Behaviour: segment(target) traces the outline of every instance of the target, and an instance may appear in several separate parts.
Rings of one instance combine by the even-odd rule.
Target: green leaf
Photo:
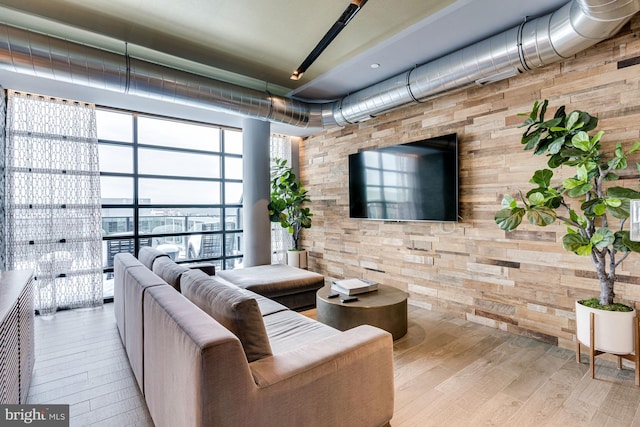
[[[531,205],[543,205],[545,202],[545,196],[540,192],[534,192],[528,195],[528,199]]]
[[[570,216],[570,220],[577,223],[580,221],[580,217],[576,214],[575,210],[571,209],[569,213]]]
[[[550,184],[551,180],[553,176],[553,172],[549,169],[545,169],[541,170],[537,170],[532,177],[529,182],[537,185],[541,188],[548,188]]]
[[[632,147],[628,152],[628,154],[631,154],[635,152],[639,149],[640,149],[640,141],[638,141],[634,143]]]
[[[581,157],[585,155],[585,152],[579,149],[569,145],[565,145],[561,152],[562,155],[567,158],[576,158]]]
[[[588,132],[596,128],[598,123],[598,119],[595,117],[585,112],[580,112],[580,119],[579,119],[583,124],[581,127],[583,131]]]
[[[591,217],[596,215],[595,211],[597,205],[604,205],[603,200],[600,198],[595,198],[582,203],[581,208],[585,215]]]
[[[579,118],[579,113],[576,111],[572,111],[567,118],[567,121],[566,128],[571,129],[573,129],[575,125]]]
[[[590,241],[592,244],[597,246],[603,240],[603,236],[601,235],[595,234],[591,237]]]
[[[568,251],[573,252],[579,255],[585,256],[591,254],[592,245],[589,239],[586,238],[579,234],[568,234],[563,237],[563,248]]]
[[[529,112],[529,117],[531,121],[535,121],[537,118],[539,107],[539,101],[535,100],[534,104],[530,113]],[[546,106],[547,102],[546,99],[543,105],[543,107],[546,111]]]
[[[517,207],[517,203],[516,199],[511,196],[507,194],[505,194],[502,199],[501,206],[504,209],[512,209]]]
[[[552,224],[556,219],[556,214],[554,210],[545,206],[533,206],[527,210],[527,218],[530,223],[539,226],[546,226]]]
[[[555,154],[551,156],[547,164],[550,168],[554,169],[564,164],[564,162],[568,160],[562,153],[563,149],[562,151],[561,149],[561,153]],[[640,170],[640,165],[639,168]]]
[[[540,121],[543,121],[547,110],[548,104],[548,100],[544,100],[540,108],[540,112],[539,117],[540,117]]]
[[[640,192],[628,188],[616,186],[617,187],[612,187],[607,190],[607,195],[612,198],[625,199],[640,199]]]
[[[593,244],[592,245],[599,249],[602,249],[609,246],[613,244],[615,240],[615,235],[610,229],[606,227],[602,227],[595,232],[589,241]]]
[[[537,129],[537,130],[528,135],[524,135],[521,140],[521,143],[525,145],[524,150],[530,150],[537,146],[543,133],[543,129]]]
[[[612,159],[608,162],[608,166],[612,168],[613,169],[626,169],[628,165],[626,157],[617,157]]]
[[[590,151],[592,147],[588,134],[584,131],[580,131],[573,136],[571,140],[572,145],[582,151],[586,152]]]
[[[574,178],[568,178],[563,181],[562,185],[565,189],[569,190],[577,187],[583,184],[585,180],[581,180]]]
[[[593,188],[593,184],[589,183],[585,183],[583,184],[578,186],[570,190],[569,190],[567,194],[571,197],[578,197],[583,195],[587,193]]]
[[[577,178],[583,182],[586,182],[589,178],[589,170],[593,168],[592,167],[588,168],[590,169],[588,170],[586,165],[582,164],[583,165],[579,165],[576,169],[577,173]]]
[[[626,203],[622,202],[624,203],[619,207],[607,207],[607,212],[611,213],[612,216],[619,219],[627,219],[630,215],[629,206],[628,202]]]
[[[557,109],[555,114],[554,117],[559,117],[563,118],[566,117],[565,108],[564,104]],[[547,103],[547,100],[545,100],[545,103]],[[546,109],[546,104],[545,107]]]
[[[513,209],[503,209],[497,212],[494,219],[495,221],[502,230],[510,231],[517,228],[521,223],[525,213],[525,208],[515,208]]]
[[[545,129],[553,128],[560,124],[562,122],[562,118],[554,118],[543,122],[538,125],[541,128],[547,128]]]
[[[604,201],[605,204],[610,207],[619,207],[622,205],[622,201],[618,198],[607,197]]]
[[[548,150],[550,154],[555,154],[559,153],[563,146],[565,141],[564,137],[558,137],[549,145]]]
[[[536,122],[530,118],[528,118],[518,127],[523,127],[532,125],[532,124]],[[517,113],[517,116],[527,116],[527,114],[525,113]]]
[[[603,135],[604,135],[604,131],[599,131],[592,137],[590,141],[592,147],[596,145],[600,140]]]
[[[532,200],[537,204],[546,206],[550,208],[555,209],[559,207],[562,203],[562,196],[553,188],[534,188],[529,191],[526,195],[527,200],[531,201]],[[533,199],[530,197],[533,196]],[[534,196],[532,195],[537,194]]]
[[[634,252],[640,252],[640,242],[630,240],[630,235],[629,231],[622,231],[615,234],[621,235],[620,236],[620,238],[625,247]]]
[[[591,254],[592,250],[592,245],[589,245],[578,248],[575,252],[576,254],[580,256],[588,256]]]
[[[596,216],[599,216],[604,215],[607,209],[606,205],[603,203],[599,203],[594,206],[594,210],[593,211]]]
[[[534,155],[544,155],[547,150],[549,144],[549,140],[545,137],[546,138],[541,138],[534,150]]]
[[[630,248],[626,246],[624,242],[626,240],[624,239],[629,240],[629,232],[627,231],[619,231],[615,232],[615,240],[613,244],[614,249],[621,252],[629,252]],[[638,242],[638,247],[640,250],[640,242]]]

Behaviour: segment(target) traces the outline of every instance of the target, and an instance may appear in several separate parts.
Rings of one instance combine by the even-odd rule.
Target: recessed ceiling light
[[[379,68],[380,66],[380,64],[378,63],[372,63],[370,66],[370,68],[375,69]]]

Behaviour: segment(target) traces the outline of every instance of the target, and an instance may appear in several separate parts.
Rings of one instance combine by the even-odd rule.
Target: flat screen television
[[[458,218],[458,135],[454,133],[433,138],[375,149],[368,149],[349,155],[349,193],[350,217],[381,220],[455,222]]]

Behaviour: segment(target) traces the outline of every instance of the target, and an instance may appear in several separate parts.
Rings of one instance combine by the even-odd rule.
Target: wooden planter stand
[[[634,353],[626,354],[619,354],[609,353],[617,356],[618,362],[618,369],[622,369],[622,358],[632,361],[635,365],[635,385],[640,387],[640,318],[635,317],[634,322],[635,349]],[[602,354],[606,354],[606,352],[595,349],[595,314],[590,312],[590,336],[589,355],[591,379],[595,378],[595,357]],[[576,359],[577,363],[581,363],[581,356],[580,352],[581,348],[581,343],[576,334]]]

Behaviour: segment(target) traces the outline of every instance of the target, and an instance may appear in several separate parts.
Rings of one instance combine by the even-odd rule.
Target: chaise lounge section
[[[373,426],[387,425],[392,416],[394,396],[392,338],[386,331],[366,325],[342,332],[315,321],[277,302],[214,276],[176,264],[167,257],[156,257],[150,270],[131,255],[123,253],[115,256],[115,279],[123,289],[115,297],[116,313],[122,313],[118,324],[131,364],[156,426]],[[175,277],[179,277],[179,292]]]
[[[324,286],[324,276],[310,271],[281,264],[271,264],[239,269],[220,271],[216,276],[244,289],[250,290],[280,303],[291,309],[298,310],[315,307],[316,292]]]

